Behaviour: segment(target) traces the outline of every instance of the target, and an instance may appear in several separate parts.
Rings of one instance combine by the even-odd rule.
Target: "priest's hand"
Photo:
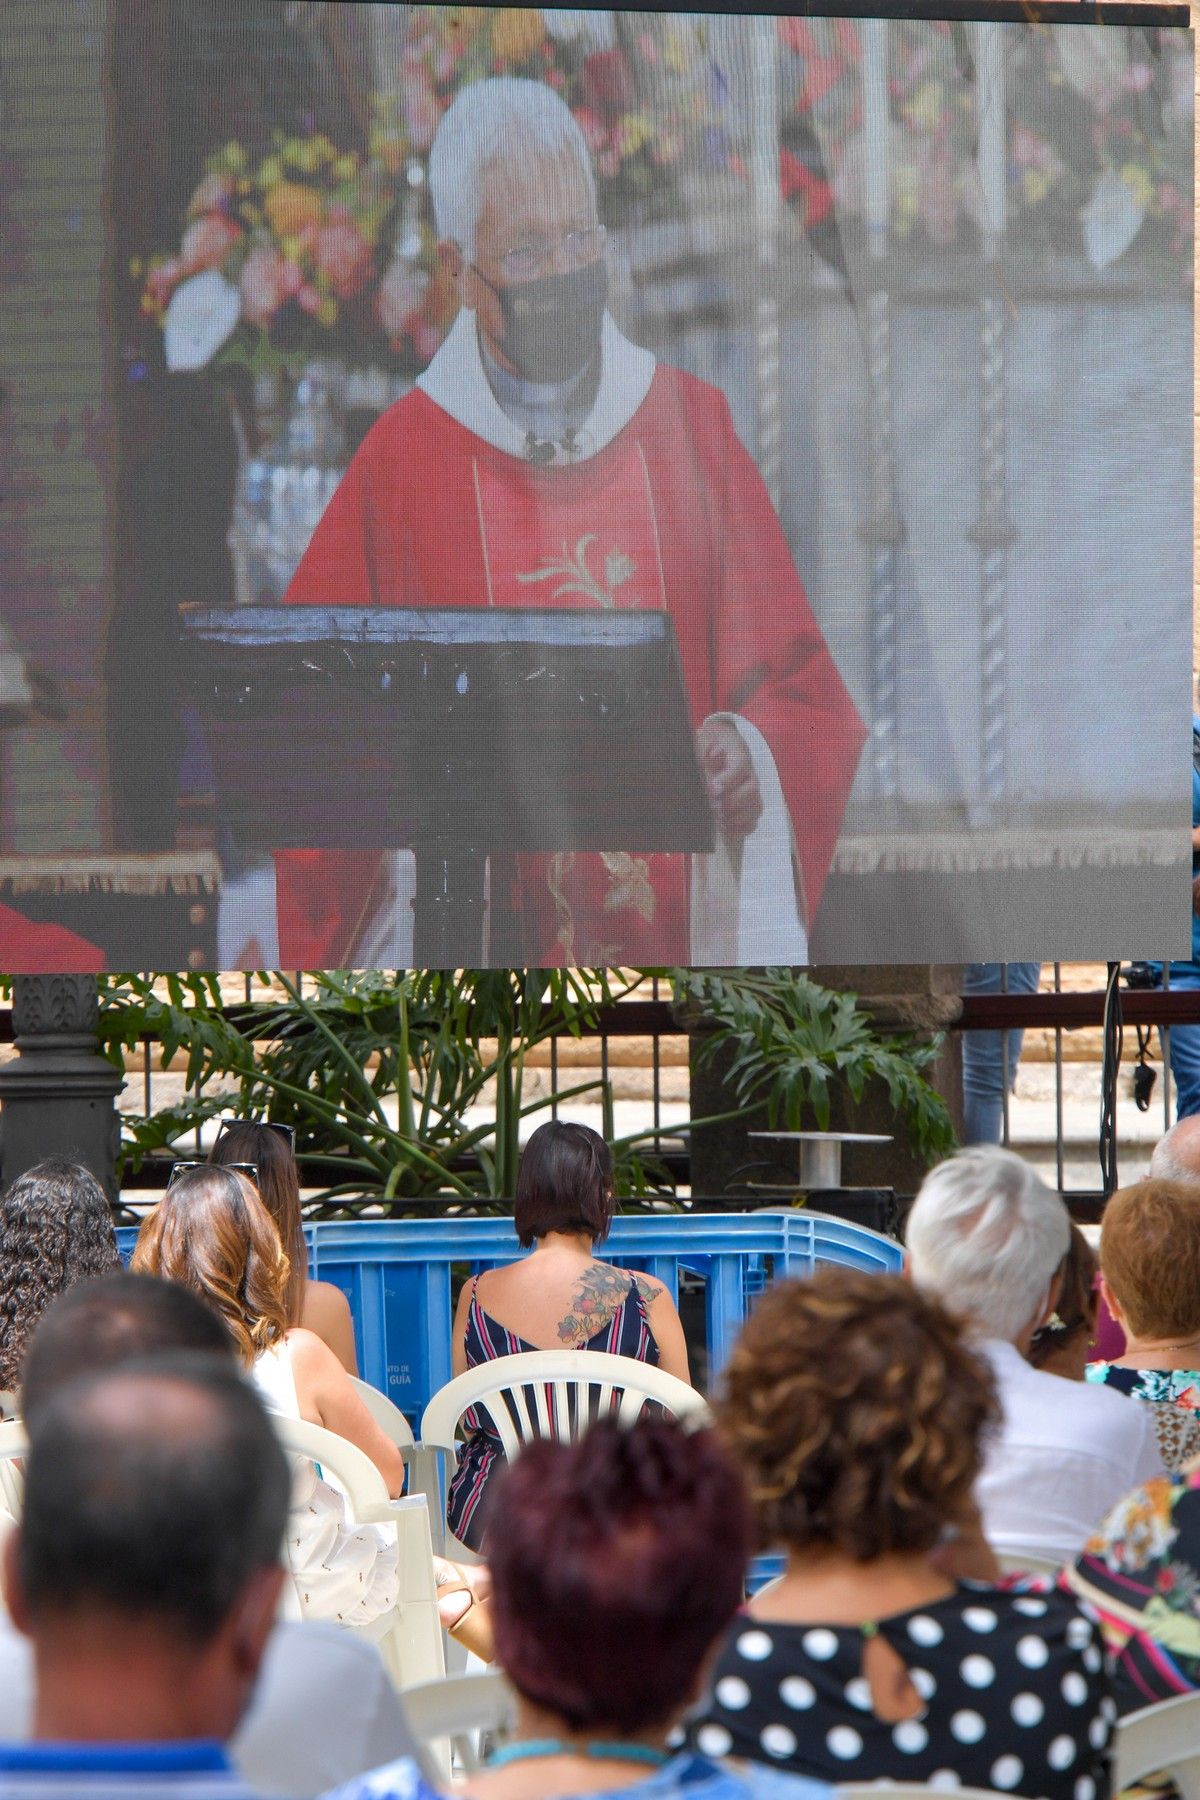
[[[757,824],[763,809],[762,799],[749,750],[735,726],[726,719],[710,718],[701,725],[695,737],[697,759],[704,777],[710,803],[718,829],[726,836],[743,837]]]

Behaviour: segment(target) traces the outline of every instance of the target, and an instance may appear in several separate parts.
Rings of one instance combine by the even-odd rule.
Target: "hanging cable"
[[[1116,1119],[1117,1087],[1123,1044],[1123,1016],[1119,980],[1121,963],[1108,962],[1103,1027],[1103,1057],[1101,1118],[1099,1140],[1099,1155],[1103,1191],[1106,1198],[1114,1192],[1118,1183],[1117,1123]]]

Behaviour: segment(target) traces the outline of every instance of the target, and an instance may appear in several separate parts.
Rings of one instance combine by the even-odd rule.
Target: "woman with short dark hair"
[[[532,1254],[516,1262],[475,1277],[461,1291],[454,1327],[453,1366],[455,1374],[495,1358],[541,1349],[588,1349],[626,1356],[655,1365],[686,1381],[689,1377],[686,1346],[676,1306],[663,1284],[640,1272],[619,1270],[594,1255],[607,1233],[613,1216],[613,1167],[610,1149],[595,1131],[577,1124],[551,1120],[534,1131],[520,1159],[513,1219],[519,1243]],[[447,1518],[454,1535],[476,1551],[483,1545],[491,1475],[504,1460],[499,1438],[468,1414],[468,1435],[448,1497]]]
[[[692,1740],[706,1753],[751,1759],[837,1783],[891,1779],[1000,1790],[1052,1800],[1105,1800],[1111,1715],[1098,1629],[1063,1592],[1018,1592],[951,1578],[943,1564],[947,1538],[970,1528],[983,1436],[998,1418],[992,1376],[949,1313],[902,1278],[827,1267],[807,1281],[780,1283],[757,1302],[728,1364],[719,1428],[748,1479],[763,1545],[787,1552],[785,1575],[753,1601],[718,1658],[711,1707]]]
[[[493,1614],[498,1660],[517,1695],[517,1723],[509,1742],[464,1787],[471,1800],[529,1800],[621,1793],[629,1800],[701,1800],[816,1800],[828,1790],[751,1767],[737,1774],[691,1752],[671,1753],[679,1721],[702,1693],[713,1649],[740,1605],[753,1521],[740,1474],[711,1431],[688,1432],[672,1421],[644,1419],[628,1431],[603,1420],[576,1443],[529,1445],[496,1487],[492,1539]]]

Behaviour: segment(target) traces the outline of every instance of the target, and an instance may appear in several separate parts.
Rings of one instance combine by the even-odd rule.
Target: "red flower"
[[[785,201],[799,195],[803,209],[803,223],[808,230],[818,224],[830,213],[833,205],[833,195],[829,184],[810,170],[789,150],[782,149],[780,159],[781,192]]]
[[[580,75],[581,97],[584,105],[600,115],[615,116],[633,109],[636,99],[635,86],[629,66],[622,49],[594,51],[584,61]]]
[[[352,224],[337,220],[324,225],[316,234],[315,257],[318,269],[326,275],[335,293],[343,299],[349,298],[361,290],[371,271],[371,254],[369,246],[357,228]]]

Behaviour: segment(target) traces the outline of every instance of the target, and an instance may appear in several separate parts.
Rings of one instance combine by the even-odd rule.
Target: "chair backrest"
[[[377,1525],[394,1531],[398,1546],[399,1596],[394,1609],[360,1630],[376,1643],[397,1686],[444,1677],[445,1665],[442,1633],[438,1612],[428,1505],[423,1494],[392,1500],[382,1475],[366,1454],[340,1436],[308,1422],[273,1413],[272,1421],[287,1452],[309,1458],[343,1491],[352,1520],[359,1525]]]
[[[1200,1691],[1162,1702],[1127,1715],[1118,1722],[1115,1739],[1114,1794],[1131,1786],[1148,1774],[1166,1770],[1182,1800],[1200,1800]]]
[[[352,1388],[362,1400],[378,1426],[403,1453],[415,1448],[414,1434],[404,1413],[385,1395],[376,1388],[357,1377],[349,1377]]]
[[[515,1457],[523,1443],[539,1437],[571,1438],[584,1430],[594,1417],[615,1416],[623,1426],[632,1424],[649,1401],[680,1419],[702,1423],[711,1416],[705,1398],[677,1377],[635,1359],[586,1350],[530,1352],[499,1358],[470,1369],[447,1384],[429,1402],[421,1420],[421,1444],[454,1455],[459,1422],[470,1409],[486,1415],[508,1458]]]
[[[453,1751],[454,1765],[459,1772],[472,1773],[479,1765],[479,1734],[506,1731],[516,1722],[516,1696],[500,1671],[489,1670],[481,1672],[455,1675],[406,1687],[401,1691],[401,1703],[413,1735],[420,1746],[433,1754],[436,1761],[444,1767]]]
[[[24,1476],[17,1460],[28,1454],[28,1440],[22,1423],[14,1418],[0,1422],[0,1512],[16,1520],[20,1519],[24,1498]]]
[[[1062,1567],[1061,1562],[1017,1551],[1008,1552],[996,1550],[996,1556],[1002,1574],[1006,1576],[1025,1575],[1056,1578]]]
[[[836,1786],[832,1791],[841,1800],[926,1800],[936,1800],[936,1796],[946,1794],[945,1788],[917,1782],[881,1780],[874,1783],[850,1783]],[[1004,1800],[1000,1791],[962,1786],[952,1789],[956,1800]]]

